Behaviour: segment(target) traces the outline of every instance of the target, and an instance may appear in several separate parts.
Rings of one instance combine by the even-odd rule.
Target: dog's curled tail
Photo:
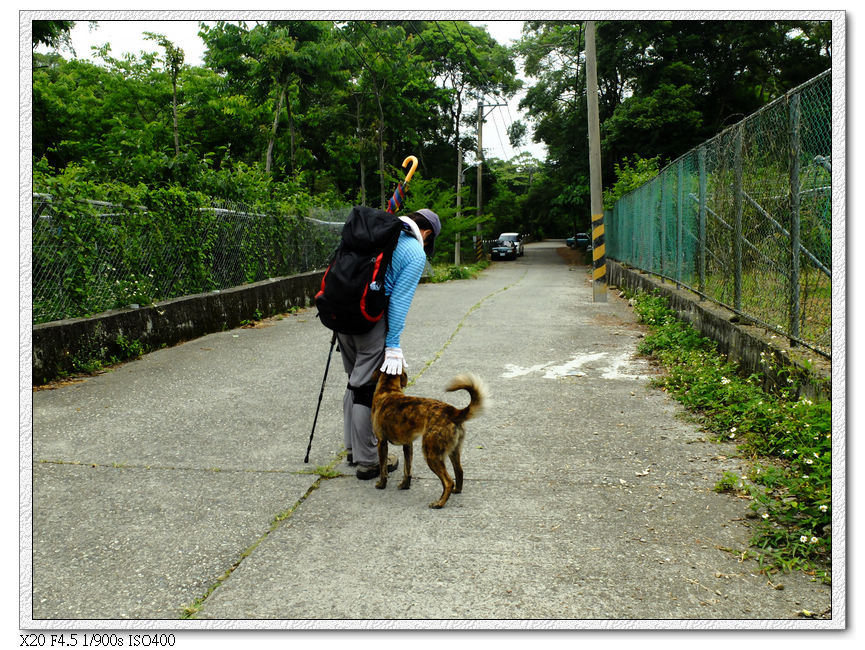
[[[478,415],[483,410],[487,397],[487,389],[485,384],[482,379],[471,373],[456,375],[451,381],[446,390],[450,392],[458,390],[466,390],[470,395],[470,404],[460,412],[463,420],[468,420]]]

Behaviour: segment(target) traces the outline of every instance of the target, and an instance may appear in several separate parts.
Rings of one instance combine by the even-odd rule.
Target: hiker
[[[438,215],[429,209],[422,209],[400,218],[404,224],[385,275],[385,293],[389,299],[386,315],[367,333],[358,335],[338,334],[339,347],[348,380],[343,402],[344,414],[344,443],[348,453],[348,465],[357,466],[356,475],[358,479],[367,480],[379,475],[377,440],[372,430],[371,411],[374,388],[373,373],[377,370],[390,374],[401,374],[407,366],[400,341],[409,308],[426,264],[426,258],[432,256],[435,239],[442,227]],[[391,453],[388,457],[388,471],[395,471],[398,466],[397,456]]]

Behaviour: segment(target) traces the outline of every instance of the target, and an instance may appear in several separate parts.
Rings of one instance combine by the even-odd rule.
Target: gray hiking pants
[[[374,465],[378,463],[377,440],[372,430],[371,415],[372,396],[374,391],[373,373],[382,366],[384,358],[386,327],[384,318],[370,332],[360,335],[351,335],[339,334],[338,338],[343,364],[348,377],[348,383],[343,400],[344,416],[344,446],[352,453],[355,463]]]

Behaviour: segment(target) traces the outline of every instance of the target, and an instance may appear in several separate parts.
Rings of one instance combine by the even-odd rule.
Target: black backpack
[[[363,206],[356,206],[352,210],[342,230],[341,242],[324,274],[320,290],[315,297],[315,302],[321,322],[330,329],[342,334],[360,334],[368,332],[384,316],[388,302],[385,293],[385,274],[404,223],[396,216],[387,212]]]

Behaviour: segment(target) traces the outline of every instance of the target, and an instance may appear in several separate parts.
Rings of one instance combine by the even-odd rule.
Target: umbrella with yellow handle
[[[403,168],[411,162],[411,167],[406,176],[405,181],[399,183],[396,190],[388,203],[386,212],[394,214],[401,209],[406,197],[405,190],[410,180],[415,172],[419,162],[415,156],[409,155],[402,164]]]

